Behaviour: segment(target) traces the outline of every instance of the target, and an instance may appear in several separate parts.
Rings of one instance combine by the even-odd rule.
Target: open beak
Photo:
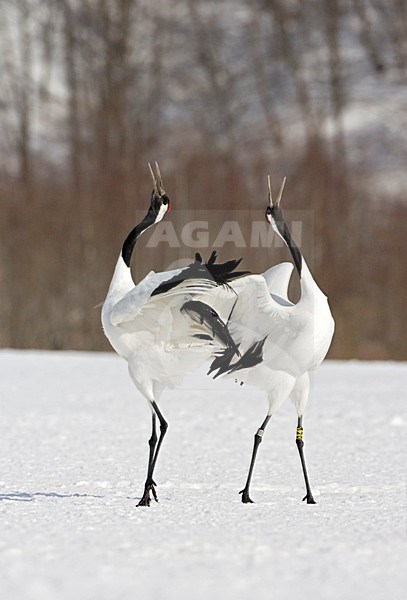
[[[153,182],[154,190],[154,194],[158,196],[158,197],[162,197],[165,193],[165,190],[163,185],[162,178],[159,166],[157,162],[155,161],[156,172],[156,176],[149,162],[148,165]]]
[[[277,198],[277,199],[273,205],[271,186],[271,179],[269,174],[268,176],[268,197],[269,203],[272,208],[274,205],[278,208],[280,204],[285,185],[286,181],[286,177],[284,177],[283,181],[280,188]]]

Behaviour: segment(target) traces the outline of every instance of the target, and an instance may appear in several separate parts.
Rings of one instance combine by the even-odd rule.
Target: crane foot
[[[158,497],[155,489],[156,483],[152,481],[148,483],[146,481],[144,492],[142,497],[138,503],[137,506],[150,506],[151,500],[150,493],[150,491],[155,501],[158,502]]]
[[[238,493],[242,495],[242,502],[245,503],[254,503],[254,501],[250,498],[248,490],[245,488]]]
[[[316,504],[316,502],[313,497],[311,493],[304,496],[305,497],[301,500],[303,501],[307,500],[307,504]]]

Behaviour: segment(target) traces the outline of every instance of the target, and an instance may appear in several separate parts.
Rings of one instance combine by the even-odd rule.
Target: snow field
[[[317,506],[300,502],[305,492],[295,442],[296,414],[290,401],[271,419],[259,451],[252,487],[253,505],[242,505],[238,491],[244,486],[254,434],[266,414],[267,403],[260,392],[228,382],[211,382],[203,371],[185,380],[182,388],[165,393],[160,406],[170,425],[156,472],[160,502],[148,508],[136,508],[146,473],[150,419],[149,409],[130,381],[125,363],[113,354],[1,351],[0,356],[0,596],[9,600],[114,600],[245,599],[252,598],[285,600],[298,595],[303,599],[402,599],[406,584],[406,482],[405,478],[406,434],[405,397],[407,365],[400,363],[325,362],[314,376],[310,403],[304,421],[305,453]]]

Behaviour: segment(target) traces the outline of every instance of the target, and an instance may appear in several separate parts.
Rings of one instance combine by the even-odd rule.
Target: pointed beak
[[[271,186],[271,179],[269,174],[268,176],[268,197],[269,203],[271,207],[275,206],[278,208],[280,204],[285,185],[286,181],[286,177],[284,177],[283,181],[280,188],[277,198],[277,199],[273,205]]]
[[[155,175],[150,163],[148,163],[148,165],[153,182],[154,192],[154,194],[158,196],[158,197],[162,197],[165,193],[165,191],[159,166],[157,162],[155,162],[156,171],[156,175]]]
[[[273,206],[272,196],[271,185],[271,178],[269,174],[267,178],[268,186],[268,200],[271,207]]]
[[[286,181],[286,177],[284,177],[283,181],[280,188],[276,202],[276,206],[279,207],[284,189]]]

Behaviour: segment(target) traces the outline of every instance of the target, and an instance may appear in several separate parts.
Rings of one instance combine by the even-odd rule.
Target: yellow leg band
[[[298,440],[298,439],[302,440],[303,436],[303,428],[301,427],[297,427],[296,439]]]

